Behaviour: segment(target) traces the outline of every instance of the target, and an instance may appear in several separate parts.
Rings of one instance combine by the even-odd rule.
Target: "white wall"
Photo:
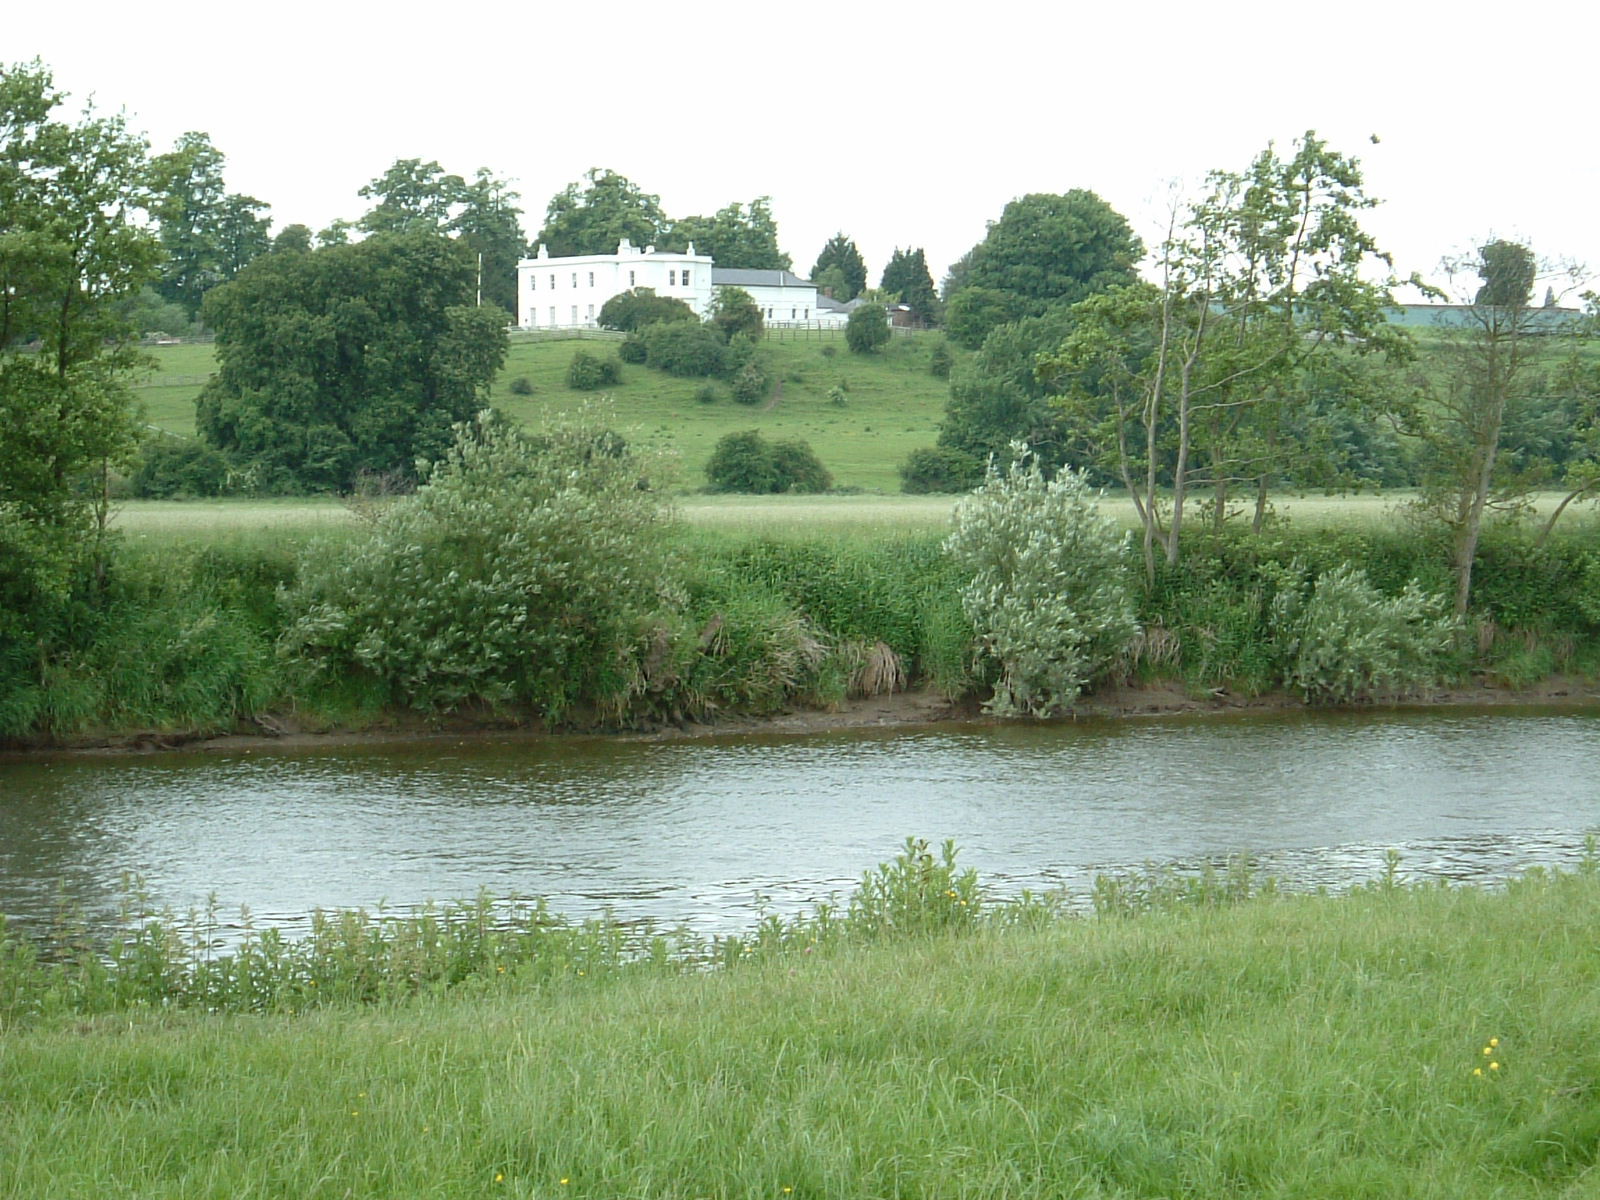
[[[612,297],[637,287],[651,287],[657,294],[685,300],[703,318],[710,304],[712,260],[708,256],[671,253],[654,253],[623,243],[615,255],[551,257],[540,246],[540,256],[518,262],[518,325],[527,328],[596,326],[601,308]]]
[[[761,310],[764,320],[771,323],[814,321],[820,317],[816,302],[818,293],[814,286],[807,285],[803,287],[786,287],[748,286],[743,288],[752,298]]]

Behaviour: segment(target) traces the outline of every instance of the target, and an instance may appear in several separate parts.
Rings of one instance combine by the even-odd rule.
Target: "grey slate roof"
[[[811,287],[810,283],[785,270],[768,270],[712,267],[712,282],[714,286],[759,287]]]

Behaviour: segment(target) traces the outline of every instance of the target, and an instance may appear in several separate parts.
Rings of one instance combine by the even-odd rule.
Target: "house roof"
[[[817,300],[818,311],[826,311],[842,313],[851,313],[864,302],[858,297],[852,300],[842,302],[819,292]]]
[[[712,267],[712,281],[713,285],[745,287],[784,287],[807,288],[814,286],[786,270],[770,270]]]

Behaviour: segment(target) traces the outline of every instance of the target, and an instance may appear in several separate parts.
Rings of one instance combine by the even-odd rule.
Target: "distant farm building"
[[[1401,304],[1385,310],[1389,323],[1397,326],[1418,329],[1459,329],[1475,327],[1479,322],[1473,315],[1475,306],[1456,304]],[[1528,332],[1555,333],[1564,331],[1584,316],[1578,309],[1548,305],[1522,310],[1519,325]]]

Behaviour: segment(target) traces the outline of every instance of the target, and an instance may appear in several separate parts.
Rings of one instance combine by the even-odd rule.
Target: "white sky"
[[[1149,244],[1158,238],[1172,184],[1198,184],[1209,168],[1242,169],[1270,139],[1284,145],[1309,128],[1364,163],[1369,194],[1385,202],[1365,222],[1403,271],[1435,276],[1441,255],[1467,250],[1491,233],[1600,268],[1589,66],[1599,21],[1587,6],[1560,0],[1533,7],[1385,3],[1025,4],[1010,0],[960,6],[863,1],[784,5],[706,0],[437,5],[309,3],[148,8],[85,0],[72,5],[14,4],[0,25],[0,62],[43,59],[76,106],[92,93],[99,109],[123,110],[161,152],[187,129],[206,131],[227,157],[227,186],[270,203],[275,226],[357,218],[368,206],[356,192],[398,158],[434,159],[465,177],[482,165],[515,183],[533,237],[550,196],[594,166],[615,169],[660,198],[669,217],[710,213],[728,203],[770,194],[782,245],[805,275],[827,237],[841,229],[861,246],[874,285],[894,246],[924,247],[936,281],[1018,194],[1091,188],[1124,214]]]

